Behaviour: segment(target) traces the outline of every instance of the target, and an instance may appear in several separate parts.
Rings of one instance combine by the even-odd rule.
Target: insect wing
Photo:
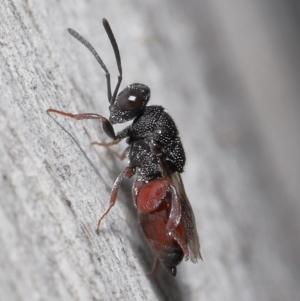
[[[171,175],[172,183],[175,187],[180,196],[181,201],[182,215],[182,220],[184,224],[184,228],[186,232],[186,238],[187,236],[190,258],[193,263],[196,263],[198,258],[203,259],[200,252],[200,248],[199,237],[197,232],[194,214],[191,206],[186,194],[180,173],[176,172]]]

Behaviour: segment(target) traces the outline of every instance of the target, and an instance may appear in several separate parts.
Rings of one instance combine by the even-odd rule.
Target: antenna
[[[106,66],[97,52],[91,44],[84,38],[78,33],[74,30],[70,28],[68,28],[68,32],[75,38],[90,50],[90,51],[96,59],[102,68],[105,72],[105,74],[107,81],[107,89],[108,99],[111,104],[113,104],[116,98],[122,79],[122,70],[120,54],[117,43],[114,36],[109,24],[107,20],[103,18],[103,25],[109,38],[114,51],[118,68],[119,72],[118,80],[113,96],[111,91],[110,74]]]

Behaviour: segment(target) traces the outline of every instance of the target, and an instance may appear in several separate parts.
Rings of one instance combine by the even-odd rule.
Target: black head
[[[135,83],[128,86],[121,92],[119,94],[109,108],[110,112],[110,116],[109,120],[112,124],[121,123],[128,121],[133,119],[143,112],[150,98],[150,89],[145,84]]]
[[[107,68],[103,62],[99,55],[91,44],[86,40],[82,36],[72,29],[68,29],[69,33],[89,49],[96,59],[104,71],[107,79],[107,89],[108,99],[110,104],[109,108],[110,112],[110,117],[109,119],[112,124],[121,123],[128,121],[133,119],[143,112],[149,100],[150,96],[150,89],[145,85],[137,83],[127,86],[123,91],[118,94],[118,92],[122,79],[122,72],[121,59],[117,43],[114,36],[109,24],[107,20],[103,18],[103,25],[109,38],[114,51],[117,64],[119,72],[118,81],[113,93],[111,92],[110,74]]]

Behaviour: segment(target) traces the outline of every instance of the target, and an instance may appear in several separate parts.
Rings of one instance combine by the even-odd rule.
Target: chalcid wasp
[[[78,120],[89,119],[97,119],[101,121],[104,132],[113,140],[108,143],[92,143],[107,147],[114,145],[126,138],[128,146],[120,158],[124,159],[127,155],[130,163],[117,178],[112,189],[109,207],[99,219],[96,232],[99,233],[100,223],[115,204],[120,185],[124,177],[128,178],[136,176],[132,189],[133,200],[138,212],[138,216],[141,228],[155,257],[153,271],[159,261],[174,277],[176,273],[176,268],[183,258],[188,259],[195,263],[201,257],[199,239],[197,232],[193,211],[186,195],[181,176],[186,161],[185,154],[176,125],[173,120],[162,106],[147,106],[150,96],[150,89],[146,85],[138,83],[131,84],[118,94],[119,89],[122,79],[122,71],[121,60],[118,46],[108,21],[103,18],[103,25],[110,40],[115,56],[119,72],[118,81],[113,94],[111,90],[110,73],[97,52],[82,36],[72,29],[68,29],[70,34],[89,49],[105,72],[107,83],[107,90],[110,114],[109,120],[100,115],[91,113],[75,114],[65,112],[54,109],[48,109],[47,113],[55,113]],[[116,134],[112,125],[125,122],[133,120],[132,124]]]

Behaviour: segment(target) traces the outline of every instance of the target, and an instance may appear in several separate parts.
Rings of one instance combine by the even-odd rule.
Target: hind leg
[[[122,181],[124,177],[129,178],[133,176],[134,174],[134,170],[130,167],[126,167],[124,171],[119,175],[115,181],[115,182],[112,189],[111,194],[110,202],[109,206],[99,219],[97,225],[96,232],[99,236],[99,232],[100,224],[104,217],[109,213],[110,209],[114,206],[116,201],[119,188]]]

